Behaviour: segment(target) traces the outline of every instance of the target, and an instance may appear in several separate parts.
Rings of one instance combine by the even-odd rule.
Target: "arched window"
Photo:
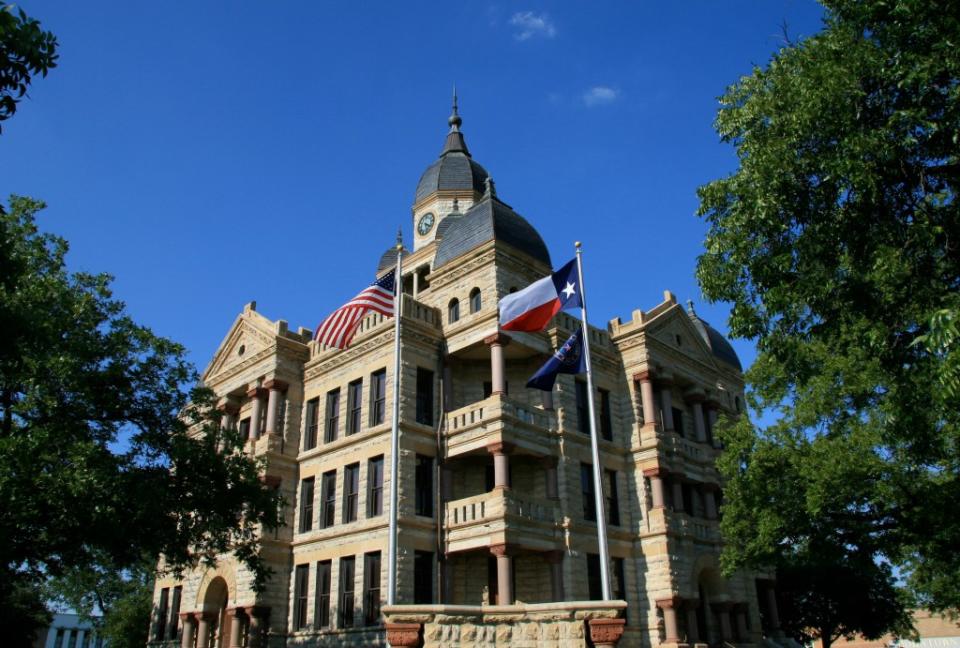
[[[449,302],[448,309],[448,322],[453,323],[458,321],[460,316],[459,309],[459,301],[455,298]]]
[[[469,295],[470,313],[476,313],[481,309],[482,303],[481,293],[480,289],[475,287],[476,288],[472,289]]]

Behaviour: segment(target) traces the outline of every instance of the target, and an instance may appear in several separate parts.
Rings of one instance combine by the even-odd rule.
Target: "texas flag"
[[[501,330],[534,332],[543,330],[557,312],[582,306],[576,259],[573,259],[551,275],[537,281],[522,290],[508,295],[499,301],[499,322]]]

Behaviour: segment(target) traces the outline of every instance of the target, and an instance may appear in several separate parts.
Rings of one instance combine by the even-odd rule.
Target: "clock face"
[[[422,236],[424,236],[430,232],[434,223],[434,215],[428,212],[421,217],[418,223],[417,228],[418,233]]]

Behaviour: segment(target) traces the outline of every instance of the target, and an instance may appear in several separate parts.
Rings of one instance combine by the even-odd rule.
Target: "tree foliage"
[[[956,2],[933,0],[827,0],[824,31],[780,50],[769,63],[727,89],[715,124],[722,140],[736,146],[740,166],[734,174],[699,188],[700,212],[710,227],[696,274],[707,298],[732,302],[731,334],[756,341],[759,356],[747,374],[751,405],[769,425],[757,429],[744,419],[727,426],[721,469],[729,481],[723,529],[729,541],[722,558],[727,570],[742,566],[777,566],[785,573],[812,560],[841,569],[852,562],[889,585],[892,577],[886,561],[900,569],[919,603],[944,611],[960,607],[960,518],[954,514],[960,495],[960,449],[956,330],[960,301],[960,220],[956,193],[960,170],[960,13]]]
[[[134,322],[111,292],[109,275],[66,272],[66,241],[37,230],[35,218],[43,203],[12,196],[7,213],[0,212],[0,382],[0,517],[0,580],[30,578],[35,584],[77,570],[124,569],[138,564],[144,555],[165,557],[167,568],[176,571],[200,561],[212,564],[221,553],[232,552],[252,569],[259,587],[269,574],[258,553],[260,531],[280,524],[278,495],[260,480],[260,465],[243,452],[243,440],[236,430],[221,430],[212,392],[196,385],[197,375],[184,358],[183,348]]]
[[[42,29],[38,21],[27,16],[22,9],[16,9],[13,4],[5,4],[0,7],[0,122],[9,119],[16,111],[18,101],[25,96],[32,77],[39,74],[45,77],[49,69],[56,67],[58,58],[57,51],[58,44],[54,35]]]

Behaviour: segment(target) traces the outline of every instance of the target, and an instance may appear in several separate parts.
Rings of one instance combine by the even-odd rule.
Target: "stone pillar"
[[[281,430],[278,429],[278,411],[280,403],[284,393],[288,387],[287,383],[276,379],[272,379],[264,382],[264,387],[268,392],[265,433],[269,435],[272,434],[280,434]]]
[[[663,477],[661,472],[656,469],[649,469],[644,471],[644,475],[650,478],[651,489],[652,508],[664,508],[664,494]]]
[[[180,616],[182,632],[181,641],[181,648],[193,648],[195,644],[195,638],[194,634],[195,630],[194,617],[194,613],[181,613]]]
[[[664,377],[660,379],[660,401],[663,420],[663,429],[666,431],[674,431],[674,424],[672,412],[672,380]]]
[[[503,352],[503,347],[509,343],[509,338],[499,333],[489,336],[483,341],[490,347],[491,369],[492,394],[505,394],[506,390],[505,375],[505,364]]]
[[[419,272],[415,271],[413,273],[413,296],[416,300],[419,292]]]
[[[636,374],[635,379],[639,381],[644,422],[645,426],[655,425],[656,421],[656,411],[654,397],[654,393],[651,373],[648,371]]]
[[[557,460],[553,457],[548,457],[543,459],[543,464],[545,469],[546,479],[546,496],[550,499],[556,499],[559,497],[558,478]]]
[[[508,444],[498,442],[489,444],[487,447],[488,452],[493,455],[494,465],[494,489],[507,489],[510,487],[509,480],[509,458],[508,454],[511,449]]]
[[[663,612],[666,636],[665,643],[679,643],[680,639],[676,611],[676,599],[664,599],[655,601],[657,605]]]
[[[196,648],[208,648],[210,641],[210,637],[212,630],[212,622],[215,618],[213,614],[208,612],[199,612],[194,614],[197,622],[197,629]]]
[[[730,612],[731,604],[723,602],[719,603],[713,604],[713,610],[720,622],[720,629],[721,639],[728,642],[733,640],[733,636],[731,626]]]
[[[770,629],[773,634],[779,633],[780,629],[780,625],[775,588],[772,581],[767,589],[767,610]]]
[[[698,400],[693,400],[692,405],[694,420],[696,440],[701,443],[706,443],[706,431],[704,422],[704,418],[702,401]]]
[[[221,420],[221,427],[225,429],[232,429],[235,427],[239,410],[238,404],[230,400],[226,400],[219,406],[222,413]]]
[[[683,493],[683,483],[679,478],[675,477],[672,481],[672,496],[673,510],[677,512],[685,512]]]
[[[452,500],[453,494],[453,481],[451,468],[447,465],[443,465],[440,470],[440,477],[441,497],[444,502],[448,502]]]
[[[703,496],[705,507],[705,514],[707,519],[712,520],[716,520],[718,517],[715,492],[711,487],[704,490]]]
[[[564,552],[561,550],[546,552],[546,559],[550,565],[552,602],[563,602],[565,598],[563,576],[563,562]]]
[[[544,410],[549,411],[554,409],[553,396],[552,391],[541,391],[542,406]]]
[[[739,642],[749,642],[749,632],[747,626],[747,603],[739,603],[741,604],[736,604],[734,609],[736,626],[736,637]]]
[[[699,643],[700,639],[697,615],[697,609],[700,603],[697,599],[685,600],[685,606],[688,633],[687,634],[687,643],[692,644]]]
[[[248,627],[247,648],[260,648],[263,644],[263,636],[266,620],[269,614],[269,608],[257,606],[249,606],[244,609],[248,618]]]
[[[715,431],[718,415],[718,409],[714,406],[710,406],[707,411],[707,415],[710,425],[713,447],[717,448],[721,447],[719,441],[716,437]]]
[[[507,545],[503,544],[490,546],[490,553],[496,557],[497,573],[497,585],[498,605],[512,605],[514,601],[512,587],[512,556],[509,555]]]
[[[443,368],[442,375],[443,406],[444,412],[448,412],[452,410],[453,397],[452,386],[452,369],[449,364],[445,364]]]
[[[266,390],[260,387],[250,389],[247,393],[247,397],[251,399],[252,405],[250,433],[250,440],[256,440],[259,436],[263,405],[263,400],[266,395]]]
[[[244,618],[244,612],[242,608],[234,608],[229,611],[230,617],[230,648],[242,648],[243,644],[242,629]]]

